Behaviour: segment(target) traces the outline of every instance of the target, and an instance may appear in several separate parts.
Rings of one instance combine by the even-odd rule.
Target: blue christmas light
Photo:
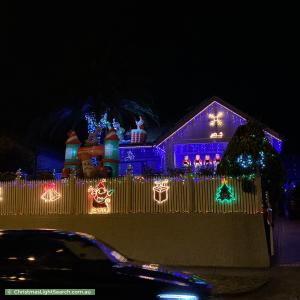
[[[94,113],[87,113],[86,115],[85,113],[85,118],[87,122],[88,126],[88,133],[93,133],[95,132],[98,125],[97,126],[96,118]]]
[[[265,155],[263,151],[260,151],[259,153],[259,157],[257,162],[259,166],[263,169],[266,167],[265,160]]]
[[[253,166],[253,159],[252,155],[248,155],[242,154],[238,156],[237,161],[237,162],[241,168],[246,169],[247,169]]]

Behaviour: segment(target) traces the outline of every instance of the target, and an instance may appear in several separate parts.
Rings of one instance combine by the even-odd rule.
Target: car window
[[[76,236],[65,238],[63,236],[55,238],[50,238],[41,236],[39,237],[18,237],[11,235],[6,237],[0,236],[0,263],[14,263],[31,264],[48,267],[72,268],[77,263],[81,261],[109,261],[106,255],[97,247],[91,242],[85,239]]]

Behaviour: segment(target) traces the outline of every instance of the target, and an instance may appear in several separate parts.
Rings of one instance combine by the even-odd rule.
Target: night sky
[[[251,12],[246,9],[228,13],[221,6],[217,11],[215,7],[186,11],[180,7],[174,10],[170,8],[165,11],[144,8],[136,14],[130,7],[117,7],[110,9],[88,7],[64,8],[54,6],[42,7],[24,5],[16,8],[1,9],[1,46],[0,53],[1,131],[11,134],[25,135],[32,121],[62,107],[82,101],[90,95],[103,95],[109,97],[115,92],[119,98],[145,100],[159,116],[162,124],[175,122],[201,101],[212,96],[218,96],[248,114],[261,121],[285,137],[288,152],[297,152],[298,116],[299,82],[300,84],[298,39],[295,31],[298,26],[290,14],[294,9],[283,10],[279,7],[276,11]]]

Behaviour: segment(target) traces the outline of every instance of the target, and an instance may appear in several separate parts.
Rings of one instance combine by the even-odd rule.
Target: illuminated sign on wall
[[[105,185],[106,181],[107,180],[104,179],[100,180],[96,187],[90,186],[88,189],[88,198],[90,202],[90,206],[89,213],[92,214],[107,214],[111,212],[111,196],[113,192],[113,190],[112,189],[108,190]]]
[[[50,183],[44,186],[44,191],[41,196],[41,200],[44,200],[46,202],[52,202],[56,201],[62,197],[62,196],[58,191],[57,193],[55,183]]]
[[[223,124],[223,120],[222,119],[224,115],[223,112],[218,112],[216,115],[211,113],[207,115],[210,120],[209,125],[212,127],[216,126],[220,126],[220,128]]]
[[[218,132],[220,133],[215,132],[211,134],[210,137],[211,139],[222,138],[223,138],[223,132]]]
[[[154,181],[153,193],[154,193],[153,198],[158,204],[162,204],[164,202],[168,200],[168,193],[169,191],[168,180],[157,180],[159,181]]]
[[[223,178],[222,185],[218,187],[216,194],[216,201],[222,204],[226,203],[229,204],[236,200],[233,190],[231,186],[226,183],[228,182],[224,179]]]

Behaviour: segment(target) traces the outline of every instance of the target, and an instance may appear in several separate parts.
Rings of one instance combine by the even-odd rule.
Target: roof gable
[[[223,107],[227,111],[231,113],[240,123],[238,126],[243,124],[249,121],[254,119],[223,100],[215,96],[205,101],[204,101],[182,119],[168,132],[157,140],[156,145],[160,145],[176,134],[178,132],[182,130],[189,124],[201,116],[205,111],[209,112],[212,108],[210,108],[214,106]],[[269,128],[263,124],[261,124],[265,130],[267,134],[271,138],[281,141],[279,134]]]

